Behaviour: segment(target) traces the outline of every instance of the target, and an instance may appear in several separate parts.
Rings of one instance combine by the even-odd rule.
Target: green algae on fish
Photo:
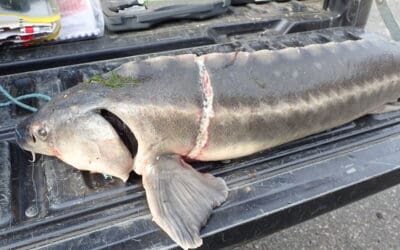
[[[118,88],[123,87],[129,85],[134,85],[138,84],[143,83],[143,80],[130,77],[125,77],[113,72],[108,78],[106,78],[100,75],[96,75],[92,77],[87,82],[92,84],[94,83],[102,85],[111,88]]]

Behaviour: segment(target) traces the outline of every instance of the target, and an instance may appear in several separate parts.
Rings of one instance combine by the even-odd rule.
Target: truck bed
[[[343,126],[240,159],[220,162],[194,163],[195,168],[224,178],[230,189],[228,200],[214,211],[208,223],[202,230],[204,242],[203,249],[215,249],[266,235],[329,211],[399,183],[400,179],[400,111],[386,114],[366,116]],[[340,1],[299,1],[275,2],[231,7],[227,14],[203,21],[184,21],[170,22],[147,31],[119,33],[108,33],[101,39],[42,46],[29,48],[4,50],[0,59],[0,84],[8,89],[15,96],[33,92],[40,92],[52,96],[92,76],[107,72],[128,61],[163,55],[194,53],[199,55],[214,52],[270,50],[349,40],[367,39],[374,35],[363,32],[371,1],[355,1],[343,6]],[[116,179],[106,179],[101,175],[78,171],[52,157],[40,156],[35,163],[29,162],[31,155],[21,150],[14,142],[14,125],[30,113],[15,106],[0,109],[0,248],[94,249],[110,247],[134,249],[170,249],[178,247],[151,220],[140,177],[132,173],[126,184]],[[29,104],[40,108],[45,102],[30,99]],[[0,102],[6,100],[0,95]]]

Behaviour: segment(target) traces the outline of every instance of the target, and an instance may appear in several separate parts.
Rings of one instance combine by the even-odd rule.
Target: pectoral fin
[[[218,206],[226,200],[228,193],[226,184],[222,178],[217,178],[209,174],[202,174],[191,167],[177,156],[161,156],[154,160],[153,164],[147,166],[143,174],[143,183],[146,191],[147,199],[154,221],[180,246],[185,249],[199,247],[202,243],[200,236],[200,229],[207,221],[214,207]]]

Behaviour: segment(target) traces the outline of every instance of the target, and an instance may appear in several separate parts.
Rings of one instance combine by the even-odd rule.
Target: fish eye
[[[47,128],[41,127],[37,132],[37,133],[41,139],[46,139],[46,138],[48,134],[47,130],[45,129]]]

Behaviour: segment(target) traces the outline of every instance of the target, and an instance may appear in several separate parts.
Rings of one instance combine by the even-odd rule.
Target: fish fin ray
[[[200,228],[204,226],[212,212],[213,208],[220,205],[226,200],[228,193],[228,189],[223,179],[215,177],[209,174],[203,174],[194,169],[189,165],[177,156],[162,156],[154,160],[153,164],[146,166],[143,176],[143,182],[148,202],[154,221],[179,245],[185,249],[199,247],[202,243],[200,236]]]

